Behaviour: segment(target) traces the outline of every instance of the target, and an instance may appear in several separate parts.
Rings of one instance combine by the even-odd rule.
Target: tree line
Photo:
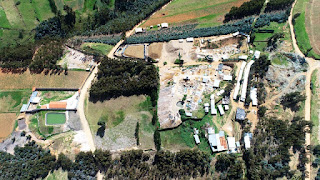
[[[211,159],[209,154],[196,150],[184,150],[174,153],[166,151],[160,151],[156,153],[145,153],[141,150],[134,150],[122,152],[119,156],[112,158],[112,154],[108,151],[97,150],[93,152],[81,152],[77,154],[74,161],[70,160],[67,156],[61,153],[57,157],[51,154],[49,150],[43,149],[32,140],[23,147],[16,147],[14,150],[14,155],[4,152],[0,152],[0,179],[30,179],[45,178],[49,173],[61,168],[63,170],[68,172],[68,179],[95,179],[97,172],[99,171],[104,174],[106,179],[114,178],[117,179],[153,179],[161,177],[166,178],[192,178],[202,177],[210,175],[210,165]]]
[[[138,59],[111,59],[104,57],[101,62],[97,75],[98,80],[93,83],[90,92],[90,100],[95,101],[102,101],[107,99],[114,98],[121,96],[127,96],[145,94],[150,96],[154,107],[157,100],[157,91],[158,87],[159,79],[158,71],[154,65],[148,65],[144,62]]]

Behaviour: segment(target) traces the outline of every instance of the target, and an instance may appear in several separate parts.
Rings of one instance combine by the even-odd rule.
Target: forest
[[[154,92],[157,92],[159,80],[158,72],[155,66],[151,64],[148,64],[138,59],[111,59],[104,57],[101,62],[99,66],[98,77],[97,75],[98,80],[93,83],[90,92],[90,100],[95,102],[96,101],[102,101],[107,99],[114,98],[121,96],[125,96],[138,95],[143,94],[150,95],[152,101],[156,101],[157,98]]]
[[[58,157],[51,155],[49,150],[43,149],[32,141],[21,147],[16,147],[14,155],[0,151],[0,179],[30,179],[45,178],[49,173],[60,168],[63,170],[68,172],[68,179],[94,179],[98,171],[104,173],[106,179],[114,178],[117,179],[153,179],[158,177],[162,177],[166,179],[171,178],[192,178],[211,176],[210,168],[211,158],[209,154],[196,150],[184,150],[174,153],[166,151],[161,151],[154,153],[145,153],[141,150],[137,150],[125,151],[112,159],[111,153],[108,151],[97,150],[93,152],[81,152],[75,156],[75,160],[70,160],[65,154],[59,154]]]

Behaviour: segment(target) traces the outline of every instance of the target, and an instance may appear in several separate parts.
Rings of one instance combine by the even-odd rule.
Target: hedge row
[[[260,15],[255,24],[255,28],[257,28],[262,27],[266,25],[270,25],[270,22],[276,22],[281,23],[286,22],[290,14],[290,9],[287,9],[287,10],[275,12],[269,13],[264,14]]]
[[[195,25],[189,25],[177,27],[174,27],[157,31],[151,31],[146,33],[134,35],[130,37],[126,40],[126,43],[131,44],[147,43],[158,42],[166,42],[172,40],[189,38],[190,37],[195,37],[193,38],[210,36],[223,35],[233,33],[238,31],[247,33],[251,31],[251,27],[254,19],[253,17],[249,17],[239,21],[214,27],[204,28],[195,29]]]

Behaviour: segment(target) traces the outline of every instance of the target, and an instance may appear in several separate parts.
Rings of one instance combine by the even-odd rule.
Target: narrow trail
[[[309,64],[308,70],[306,74],[306,78],[305,89],[306,93],[305,108],[305,120],[310,122],[311,118],[311,88],[310,90],[311,76],[312,72],[317,68],[320,68],[320,63],[312,58],[308,58],[304,56],[304,55],[300,50],[297,44],[297,42],[295,36],[293,24],[292,25],[293,10],[297,0],[295,0],[295,1],[292,6],[288,20],[290,28],[292,43],[296,54],[306,58],[307,63]],[[306,164],[306,171],[309,172],[309,176],[308,176],[304,179],[309,180],[310,180],[311,166],[310,157],[310,152],[306,147],[307,152],[307,157],[309,160]],[[305,146],[309,146],[311,143],[311,137],[310,133],[306,133]]]

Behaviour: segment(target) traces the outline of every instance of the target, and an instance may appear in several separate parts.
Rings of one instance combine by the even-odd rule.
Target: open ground
[[[64,88],[79,88],[88,75],[90,73],[83,71],[69,71],[67,76],[62,73],[60,75],[56,74],[49,75],[51,74],[45,75],[44,73],[38,74],[33,74],[28,70],[21,74],[15,73],[10,73],[12,72],[7,73],[2,71],[0,71],[0,86],[2,90],[17,89],[32,89],[32,87],[52,87],[59,88],[57,87]]]
[[[208,27],[217,25],[222,24],[224,19],[224,15],[234,6],[239,6],[247,0],[216,0],[218,1],[205,0],[200,2],[196,0],[174,0],[162,9],[158,11],[149,18],[146,22],[141,25],[143,27],[155,26],[155,25],[166,22],[172,25],[188,24],[193,23],[199,23],[198,27]]]
[[[305,17],[306,24],[306,28],[310,41],[311,45],[313,48],[314,52],[320,55],[320,34],[318,31],[320,28],[320,10],[319,12],[320,6],[320,0],[312,0],[306,4],[306,19]]]
[[[16,118],[17,117],[16,113],[0,113],[0,125],[1,123],[0,130],[0,142],[1,142],[12,133],[13,128],[14,129]]]

